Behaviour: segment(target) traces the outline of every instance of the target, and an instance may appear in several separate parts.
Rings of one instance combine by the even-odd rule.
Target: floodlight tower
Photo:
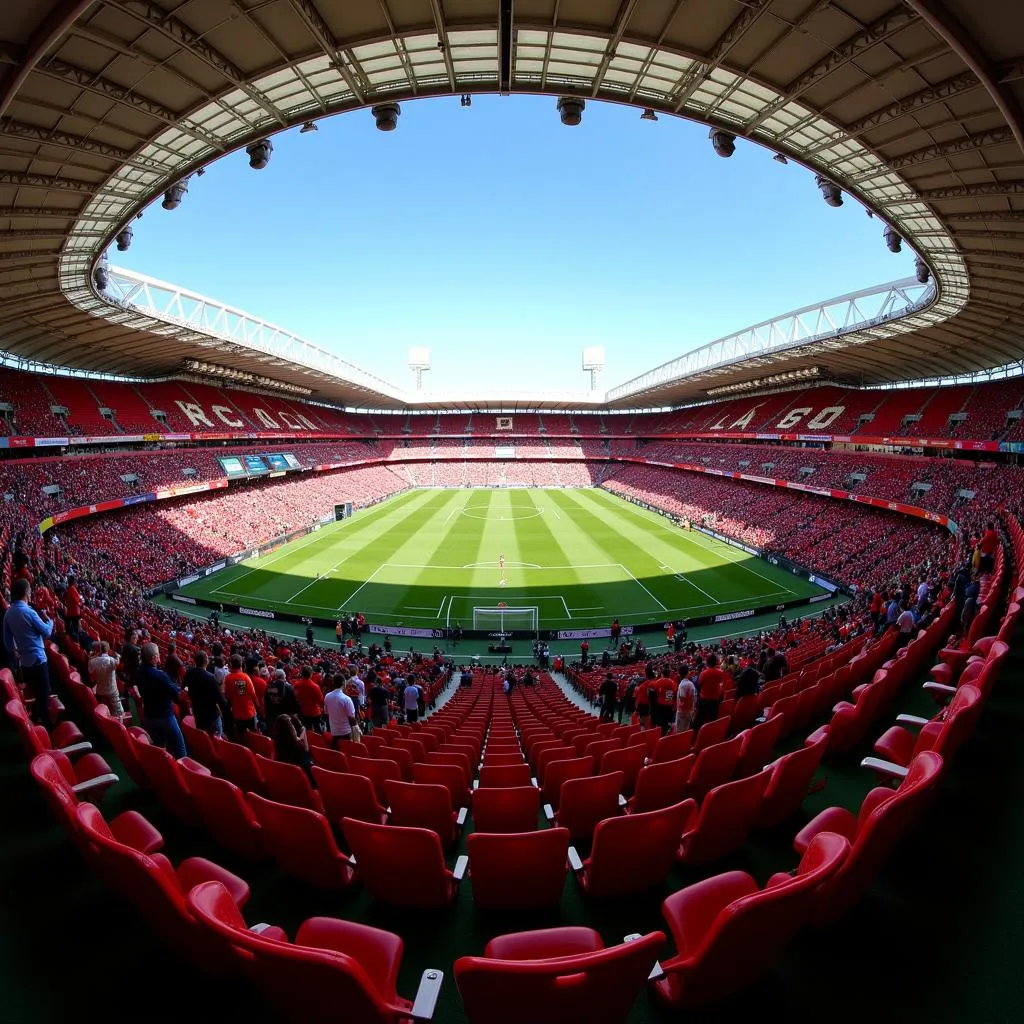
[[[431,354],[430,349],[422,347],[409,348],[408,359],[409,368],[413,371],[415,379],[415,391],[422,391],[422,376],[424,372],[431,370]]]
[[[582,357],[582,369],[590,374],[590,389],[592,393],[598,390],[601,371],[605,364],[605,351],[603,347],[588,347],[583,350]]]

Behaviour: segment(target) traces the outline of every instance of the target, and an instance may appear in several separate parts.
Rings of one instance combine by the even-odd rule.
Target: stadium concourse
[[[776,1019],[1006,1021],[1020,1016],[1022,715],[1024,273],[1024,14],[1002,0],[402,0],[40,0],[0,6],[0,586],[5,727],[0,737],[0,979],[3,1021],[182,1019],[523,1022]],[[804,308],[701,347],[603,393],[453,394],[427,400],[258,318],[111,264],[154,202],[173,210],[214,160],[266,167],[277,135],[347,111],[384,131],[398,130],[407,99],[544,93],[568,130],[599,100],[704,123],[719,157],[766,150],[833,205],[861,203],[894,253],[909,248],[915,276]],[[420,604],[436,621],[409,629],[368,599],[379,582],[401,615]],[[507,645],[550,638],[556,654],[501,665]],[[586,608],[540,577],[553,568],[574,577]],[[579,631],[560,629],[582,609],[603,619]]]

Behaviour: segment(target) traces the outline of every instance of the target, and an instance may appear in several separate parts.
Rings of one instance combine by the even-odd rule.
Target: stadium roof
[[[114,235],[169,186],[229,152],[307,120],[385,102],[472,92],[541,93],[625,103],[702,121],[778,151],[827,177],[895,227],[931,268],[935,286],[862,329],[791,339],[759,352],[757,339],[731,347],[732,357],[665,366],[608,395],[616,406],[676,404],[744,380],[817,368],[822,376],[871,384],[968,373],[1024,359],[1024,5],[996,0],[300,0],[36,0],[0,5],[0,347],[25,360],[121,374],[164,377],[192,358],[312,389],[314,398],[382,408],[411,405],[416,399],[336,358],[327,365],[302,344],[263,346],[106,299],[96,287],[93,268]]]

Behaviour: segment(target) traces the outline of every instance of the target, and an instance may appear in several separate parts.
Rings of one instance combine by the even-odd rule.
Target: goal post
[[[539,631],[539,610],[537,606],[515,607],[474,606],[472,610],[473,614],[473,630],[484,632],[531,632],[535,634]]]

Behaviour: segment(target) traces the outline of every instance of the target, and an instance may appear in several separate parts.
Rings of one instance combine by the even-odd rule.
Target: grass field
[[[605,627],[616,615],[626,625],[725,613],[821,593],[813,584],[696,532],[685,532],[661,516],[639,508],[603,490],[522,490],[417,490],[406,493],[299,540],[264,557],[244,562],[184,588],[185,595],[330,619],[344,612],[361,612],[373,623],[435,628],[458,624],[471,629],[474,607],[536,608],[541,629]],[[507,617],[510,628],[526,628],[527,614]],[[505,559],[504,584],[498,561]]]

